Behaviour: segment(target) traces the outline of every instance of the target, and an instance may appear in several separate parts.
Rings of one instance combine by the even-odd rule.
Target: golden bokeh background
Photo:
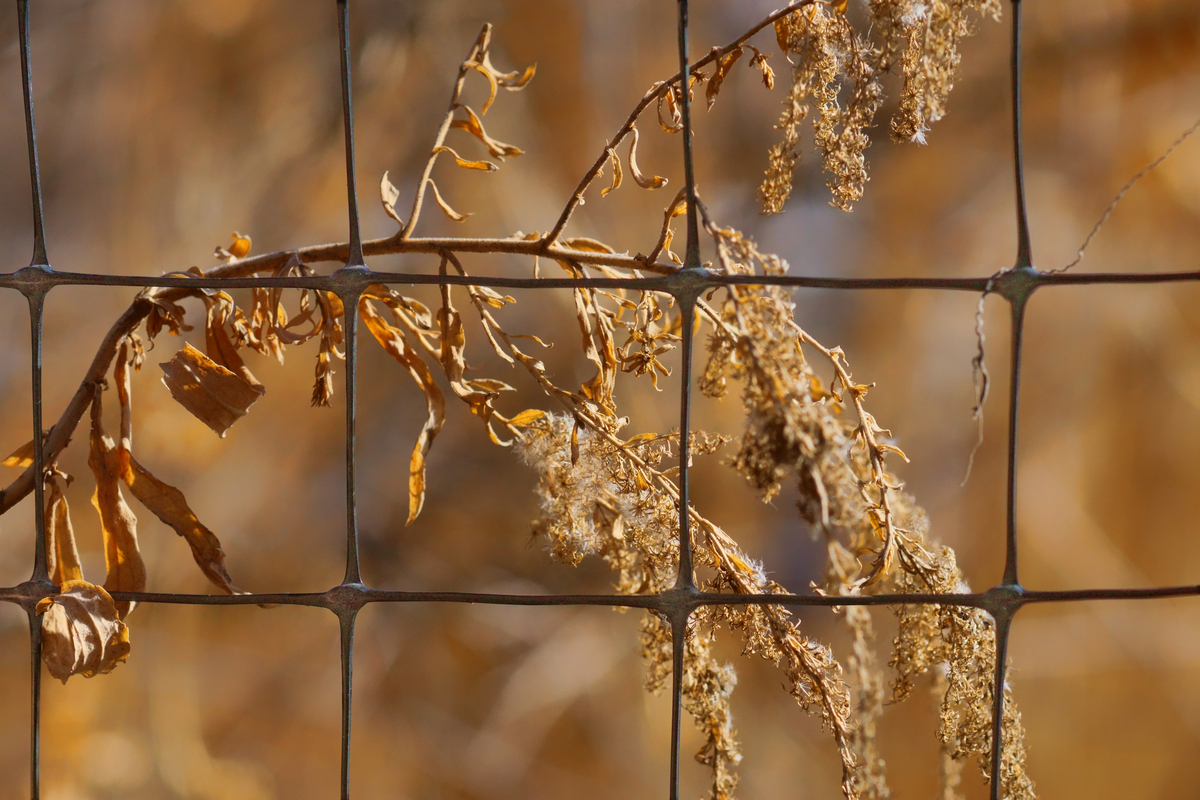
[[[32,0],[33,56],[50,262],[60,270],[147,275],[215,264],[209,253],[235,229],[252,234],[256,253],[346,238],[346,194],[333,0]],[[352,792],[356,798],[664,797],[667,787],[669,700],[642,692],[635,616],[602,609],[524,609],[412,605],[365,608],[356,639]],[[1200,287],[1170,285],[1041,289],[1029,306],[1022,390],[1018,520],[1023,584],[1031,588],[1125,587],[1197,583],[1200,407]],[[492,58],[501,69],[539,63],[527,90],[501,96],[487,118],[489,133],[527,151],[491,175],[439,166],[435,176],[451,205],[474,214],[459,226],[427,210],[418,233],[492,236],[549,229],[574,185],[649,85],[673,73],[675,3],[666,0],[354,0],[352,29],[359,191],[365,237],[388,236],[395,228],[374,200],[378,178],[387,169],[406,208],[462,59],[485,20],[496,24]],[[336,620],[320,609],[142,606],[131,616],[131,660],[106,677],[44,683],[43,795],[47,800],[332,798],[338,792],[340,688]],[[808,150],[787,212],[761,218],[753,200],[787,78],[769,31],[761,39],[781,80],[772,93],[740,66],[710,112],[695,112],[698,188],[717,219],[742,229],[801,274],[852,276],[985,276],[1014,262],[1007,5],[1003,23],[984,22],[968,42],[949,113],[921,147],[886,141],[886,108],[869,155],[872,182],[852,215],[829,207],[818,160]],[[1022,610],[1013,626],[1011,679],[1027,725],[1031,773],[1044,799],[1191,797],[1200,778],[1200,605],[1191,600],[1068,604]],[[1034,260],[1041,269],[1065,265],[1119,187],[1200,116],[1200,17],[1192,0],[1031,0],[1025,4],[1025,146]],[[345,468],[341,371],[333,409],[308,408],[315,345],[290,351],[287,363],[250,362],[269,392],[223,441],[169,400],[157,369],[182,343],[164,334],[135,383],[135,445],[140,461],[184,490],[199,515],[221,538],[235,582],[252,591],[322,591],[340,582],[344,568]],[[858,381],[878,383],[868,402],[913,460],[900,471],[978,590],[1001,578],[1009,327],[1003,300],[986,301],[988,364],[994,380],[983,444],[967,487],[959,486],[976,430],[971,413],[975,297],[942,291],[797,292],[800,322],[826,344],[844,346]],[[359,502],[365,581],[374,587],[537,593],[607,590],[602,565],[558,566],[529,535],[535,477],[455,405],[429,459],[429,494],[422,518],[405,528],[407,457],[424,415],[422,398],[397,366],[366,341],[361,364]],[[732,703],[745,750],[740,797],[838,798],[838,761],[830,738],[785,695],[772,665],[747,661],[726,641],[741,678]],[[1129,192],[1077,271],[1195,270],[1200,252],[1200,136]],[[785,585],[806,592],[823,558],[785,496],[764,507],[718,456],[697,464],[695,497]],[[129,289],[71,287],[50,293],[45,322],[45,409],[48,426],[77,385],[104,331],[134,294]],[[659,132],[649,116],[642,126],[641,167],[670,178],[670,190],[590,192],[571,229],[634,252],[649,250],[680,176],[679,139]],[[0,22],[0,271],[28,264],[31,235],[16,19],[11,3]],[[0,800],[28,796],[28,629],[19,608],[0,605]],[[937,782],[934,699],[920,694],[886,711],[880,733],[895,798],[934,798]],[[0,291],[0,450],[30,439],[29,325],[23,297]],[[562,383],[584,376],[568,293],[522,291],[504,323],[557,342],[545,360]],[[140,533],[153,591],[209,592],[182,541],[144,512]],[[773,0],[693,0],[693,56],[730,40],[775,7]],[[87,575],[98,581],[104,565],[80,434],[60,465],[79,478],[68,492]],[[678,413],[678,371],[657,392],[628,377],[618,387],[633,431],[671,429]],[[33,560],[31,499],[0,519],[0,586],[25,581]],[[736,434],[740,405],[697,398],[696,425]],[[802,614],[803,628],[847,654],[836,618],[825,610]],[[471,257],[465,266],[476,273],[530,275],[528,261]],[[683,795],[701,796],[705,770],[686,759],[700,742],[687,723]],[[429,257],[372,258],[374,268],[433,271]],[[467,357],[484,374],[509,377],[476,338]],[[967,769],[966,796],[986,796],[974,769]],[[526,385],[511,407],[547,402]],[[885,652],[892,623],[884,611],[875,617]]]

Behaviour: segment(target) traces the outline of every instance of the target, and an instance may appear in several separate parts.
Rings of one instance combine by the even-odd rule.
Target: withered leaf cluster
[[[114,601],[109,592],[143,592],[147,584],[147,570],[140,552],[136,515],[125,499],[124,489],[186,541],[198,566],[215,585],[229,593],[237,592],[224,566],[224,553],[216,536],[199,521],[178,489],[158,479],[132,456],[132,412],[130,370],[140,367],[144,358],[140,339],[131,335],[120,345],[112,376],[120,405],[120,436],[116,441],[105,432],[102,419],[103,384],[93,386],[88,464],[96,485],[91,499],[100,519],[107,575],[102,587],[85,581],[64,488],[74,478],[58,469],[57,462],[48,466],[45,475],[45,540],[48,578],[60,588],[60,594],[41,601],[37,611],[43,615],[43,657],[52,675],[65,682],[72,674],[87,677],[109,672],[127,658],[131,647],[125,620],[137,604],[129,600]],[[3,462],[6,466],[26,466],[31,462],[32,442],[20,448]]]

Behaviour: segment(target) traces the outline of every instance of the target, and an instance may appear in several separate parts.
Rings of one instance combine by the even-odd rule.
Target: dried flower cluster
[[[848,20],[846,0],[836,3],[813,3],[774,22],[778,45],[792,65],[791,87],[777,126],[784,139],[770,149],[768,170],[758,193],[764,213],[779,213],[791,193],[793,172],[800,157],[800,126],[815,104],[814,144],[822,154],[834,205],[847,211],[862,197],[867,177],[865,152],[871,141],[867,133],[884,100],[880,76],[899,66],[903,76],[898,109],[890,122],[893,139],[923,143],[930,124],[942,118],[960,59],[959,41],[972,32],[970,13],[999,18],[999,0],[868,0],[868,35],[860,35]]]
[[[161,482],[133,459],[130,371],[141,368],[146,353],[135,330],[144,319],[146,341],[190,330],[182,299],[197,298],[204,306],[205,352],[187,345],[162,365],[165,384],[181,405],[223,437],[265,391],[241,356],[246,349],[282,361],[288,346],[319,339],[312,403],[328,406],[349,313],[357,313],[369,333],[408,373],[425,398],[427,414],[409,460],[409,523],[420,514],[425,498],[427,456],[445,422],[447,392],[467,405],[494,444],[509,446],[537,473],[542,514],[533,527],[557,559],[571,566],[592,555],[608,563],[622,594],[656,594],[678,585],[680,558],[679,430],[627,436],[616,392],[621,374],[657,382],[669,372],[662,360],[683,335],[684,314],[671,296],[640,290],[572,289],[581,354],[594,372],[578,387],[556,384],[532,349],[545,345],[535,334],[509,332],[501,318],[514,299],[483,286],[443,287],[437,309],[382,284],[366,288],[353,308],[328,291],[255,289],[247,311],[223,291],[183,288],[145,290],[120,324],[77,413],[91,406],[90,457],[109,570],[103,589],[84,582],[56,462],[66,442],[62,420],[47,440],[46,509],[50,577],[62,592],[42,603],[46,660],[56,678],[107,672],[128,656],[127,603],[114,603],[106,591],[139,592],[147,585],[133,514],[121,487],[186,539],[201,570],[223,591],[234,593],[217,537],[200,522],[178,490]],[[929,540],[925,516],[887,464],[889,455],[905,457],[864,406],[870,386],[854,383],[845,353],[814,340],[797,321],[790,292],[777,287],[729,284],[694,306],[709,332],[700,388],[713,398],[739,386],[746,423],[739,439],[692,431],[687,443],[690,456],[707,457],[731,445],[727,463],[769,501],[789,482],[799,489],[799,514],[828,547],[825,574],[818,591],[837,598],[881,592],[949,594],[966,590],[952,551]],[[766,210],[779,211],[788,194],[809,98],[817,103],[815,127],[836,204],[848,209],[863,192],[868,128],[882,101],[877,75],[900,62],[906,85],[893,131],[913,139],[942,114],[968,10],[995,12],[990,0],[872,0],[868,6],[881,45],[871,45],[852,28],[841,6],[801,0],[698,62],[686,89],[678,77],[653,85],[587,173],[551,232],[472,242],[470,252],[524,253],[556,262],[571,278],[675,271],[673,220],[689,210],[682,191],[667,205],[660,235],[647,256],[628,257],[597,240],[562,235],[572,213],[607,164],[613,173],[602,197],[621,187],[624,172],[617,148],[630,136],[627,164],[636,184],[651,191],[667,183],[637,166],[638,120],[653,104],[664,131],[681,130],[683,93],[704,82],[710,108],[742,55],[770,88],[775,78],[767,57],[747,39],[774,23],[778,46],[793,65],[793,80],[762,196]],[[778,665],[793,699],[830,729],[841,757],[843,793],[851,800],[888,797],[885,770],[875,745],[875,723],[886,701],[904,699],[927,672],[940,696],[945,798],[954,798],[958,764],[973,754],[988,775],[995,626],[983,611],[959,606],[899,606],[890,698],[876,652],[871,614],[859,605],[840,609],[855,639],[844,669],[829,647],[805,635],[795,614],[776,602],[704,605],[691,615],[684,638],[682,702],[706,738],[695,758],[710,768],[712,800],[733,798],[741,756],[730,705],[736,672],[713,655],[713,641],[722,627],[738,635],[744,651]],[[374,244],[378,252],[433,252],[442,275],[469,276],[453,240],[413,240],[427,188],[448,218],[463,220],[438,191],[431,172],[444,154],[459,168],[489,172],[499,165],[463,157],[446,143],[451,130],[467,132],[498,161],[523,152],[488,135],[481,121],[501,90],[520,90],[535,71],[502,73],[489,61],[490,26],[485,27],[464,61],[405,222],[395,210],[399,193],[384,174],[380,187],[382,208],[401,226],[395,237]],[[740,595],[783,595],[787,592],[718,524],[691,507],[689,538],[704,592]],[[501,410],[509,382],[467,374],[467,334],[455,295],[465,296],[492,353],[522,372],[556,404],[554,410]],[[788,267],[735,230],[721,227],[696,203],[719,257],[716,275],[781,275]],[[231,247],[216,249],[221,267],[177,275],[313,275],[300,250],[263,263],[250,258],[251,238],[236,233]],[[1032,800],[1019,717],[1006,686],[1001,774],[1007,798]],[[641,634],[649,690],[663,689],[672,671],[672,630],[667,621],[648,613]],[[122,417],[118,441],[106,435],[100,419],[109,363]],[[478,112],[460,102],[465,80],[475,72],[487,80],[491,94]],[[3,463],[29,468],[32,442]],[[68,434],[81,419],[64,416]]]

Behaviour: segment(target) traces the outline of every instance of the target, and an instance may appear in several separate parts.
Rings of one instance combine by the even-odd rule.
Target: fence
[[[478,285],[499,288],[626,288],[670,293],[679,303],[683,317],[680,413],[680,564],[678,584],[672,590],[645,597],[595,594],[534,596],[448,592],[385,591],[364,586],[360,575],[355,477],[357,354],[355,314],[346,314],[346,571],[342,583],[326,592],[210,596],[158,593],[114,593],[115,599],[152,603],[207,605],[278,604],[323,607],[337,616],[340,626],[342,692],[341,797],[349,798],[354,631],[357,612],[369,603],[478,603],[512,606],[617,606],[654,610],[670,621],[675,645],[669,797],[675,800],[679,792],[682,644],[687,617],[702,605],[749,603],[833,607],[852,605],[945,604],[981,608],[994,618],[997,647],[992,735],[993,749],[1002,741],[1001,688],[1006,678],[1008,635],[1016,613],[1026,604],[1113,599],[1148,599],[1200,595],[1200,586],[1116,590],[1028,591],[1019,582],[1016,518],[1018,416],[1023,328],[1026,305],[1034,292],[1043,286],[1152,283],[1200,280],[1200,272],[1145,274],[1071,274],[1040,272],[1034,268],[1030,247],[1021,156],[1021,1],[1013,0],[1011,59],[1013,143],[1018,249],[1013,267],[991,278],[821,278],[797,276],[717,276],[700,265],[696,203],[688,203],[688,237],[684,267],[674,274],[646,278],[560,279],[480,278],[373,271],[366,266],[360,233],[354,165],[354,145],[349,38],[349,0],[336,0],[340,38],[340,67],[346,152],[349,241],[344,267],[327,276],[272,278],[223,278],[107,276],[54,271],[47,255],[32,95],[33,85],[29,31],[30,0],[17,1],[34,227],[33,258],[29,266],[0,276],[0,287],[19,290],[28,301],[31,324],[34,463],[30,474],[41,475],[45,464],[42,430],[42,322],[45,297],[58,286],[106,286],[206,288],[263,287],[315,289],[337,293],[347,308],[354,308],[361,293],[371,284]],[[1006,299],[1011,312],[1011,381],[1008,401],[1006,558],[1002,582],[983,592],[957,595],[881,595],[866,597],[780,596],[734,596],[701,592],[692,580],[692,546],[688,531],[690,393],[695,302],[705,291],[734,283],[848,290],[885,289],[994,293]],[[32,679],[30,780],[32,798],[39,798],[41,666],[41,625],[34,606],[57,589],[48,579],[42,482],[35,480],[36,555],[31,579],[17,586],[0,589],[0,600],[24,608],[29,620]],[[682,80],[686,84],[688,73],[688,0],[678,0],[678,42]],[[684,135],[683,159],[689,200],[695,197],[690,136]],[[991,798],[1001,800],[1000,759],[992,755]],[[691,130],[687,92],[683,92],[682,115],[685,132]]]

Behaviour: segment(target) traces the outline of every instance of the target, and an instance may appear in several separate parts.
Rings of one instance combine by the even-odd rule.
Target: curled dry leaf
[[[63,583],[60,594],[40,600],[35,610],[42,618],[42,657],[51,675],[65,683],[73,674],[89,677],[110,672],[119,664],[127,660],[130,650],[128,629],[119,616],[116,605],[106,590],[82,580],[71,580]]]
[[[443,199],[436,184],[432,179],[428,179],[428,183],[433,192],[435,200],[437,204],[444,214],[452,220],[458,222],[464,221],[470,215],[457,212]]]
[[[743,54],[743,48],[739,46],[735,48],[727,54],[716,59],[716,67],[713,75],[709,80],[705,90],[707,106],[710,110],[715,102],[723,82],[733,67]],[[713,49],[719,53],[718,48]]]
[[[508,156],[517,156],[522,155],[524,151],[517,147],[497,140],[488,135],[482,124],[481,120],[469,106],[463,105],[461,107],[469,117],[465,120],[459,119],[454,120],[451,124],[453,128],[459,129],[469,132],[481,141],[493,157],[502,160]]]
[[[763,84],[769,90],[774,88],[775,79],[774,72],[767,62],[769,58],[769,54],[764,54],[752,45],[745,45],[754,51],[754,55],[748,63],[748,67],[758,69],[761,73]]]
[[[620,187],[623,175],[620,160],[615,151],[610,146],[607,150],[613,171],[612,185],[601,190],[601,196],[604,197],[612,191]]]
[[[648,177],[643,174],[637,165],[636,156],[636,151],[639,139],[639,132],[635,125],[631,127],[632,136],[629,157],[629,164],[631,173],[635,181],[641,188],[648,189],[656,189],[666,185],[668,181],[665,177],[655,176]]]
[[[125,482],[139,502],[188,542],[197,564],[208,579],[219,588],[229,594],[241,593],[232,583],[224,563],[225,555],[215,534],[200,522],[188,504],[182,492],[158,479],[135,460],[130,459],[130,468],[124,475]]]
[[[236,231],[232,233],[233,242],[228,249],[231,254],[236,258],[243,258],[248,255],[251,249],[252,241],[250,235],[244,235]]]
[[[62,586],[69,581],[83,581],[82,570],[66,499],[55,475],[51,474],[47,481],[45,524],[46,524],[46,541],[47,569],[51,581],[58,586]]]
[[[139,298],[151,304],[151,308],[146,318],[145,327],[147,339],[151,342],[151,346],[164,327],[173,335],[178,335],[182,332],[192,330],[192,327],[185,323],[185,312],[182,306],[162,296],[161,289],[148,288],[139,294]]]
[[[433,150],[434,155],[444,152],[449,153],[455,160],[458,166],[469,169],[488,171],[494,171],[499,168],[496,164],[486,161],[473,161],[462,158],[456,151],[449,147],[444,145],[440,145]]]
[[[395,204],[399,197],[399,191],[390,181],[386,170],[381,178],[380,187],[380,192],[381,202],[386,214],[403,227],[404,224],[403,220],[399,216],[395,209]]]
[[[207,308],[206,327],[206,347],[209,357],[219,365],[241,377],[258,394],[265,394],[265,388],[250,371],[237,351],[237,347],[225,329],[225,322],[234,317],[234,306],[232,298],[224,292],[217,292],[212,297],[204,296]]]
[[[676,97],[676,87],[670,87],[658,97],[657,104],[658,119],[660,126],[665,132],[673,134],[678,133],[683,129],[681,113]],[[669,119],[664,118],[663,111],[664,102],[668,107]]]
[[[411,524],[419,515],[424,503],[426,482],[425,459],[435,437],[442,427],[445,417],[445,400],[442,392],[435,382],[427,364],[409,344],[403,332],[385,321],[377,312],[368,297],[364,295],[359,304],[360,315],[375,338],[392,357],[405,366],[426,397],[427,417],[410,458],[409,493],[409,512],[407,524]]]
[[[170,361],[159,364],[164,373],[163,382],[171,392],[173,398],[198,419],[223,438],[232,424],[242,417],[261,395],[244,379],[194,348],[190,344],[186,344]]]
[[[474,57],[462,66],[477,70],[489,81],[490,95],[480,111],[484,115],[494,102],[499,86],[511,91],[521,90],[536,74],[536,63],[528,67],[522,73],[514,72],[502,73],[491,64],[488,51],[493,26],[489,23],[482,28],[473,51]]]
[[[136,517],[125,501],[120,489],[121,476],[115,443],[104,432],[102,427],[100,391],[97,391],[92,402],[92,422],[88,463],[96,480],[96,489],[91,501],[101,517],[107,575],[104,586],[108,591],[139,592],[144,590],[146,582],[146,569],[139,550],[136,527]],[[116,606],[121,618],[125,618],[136,604],[124,600]]]

